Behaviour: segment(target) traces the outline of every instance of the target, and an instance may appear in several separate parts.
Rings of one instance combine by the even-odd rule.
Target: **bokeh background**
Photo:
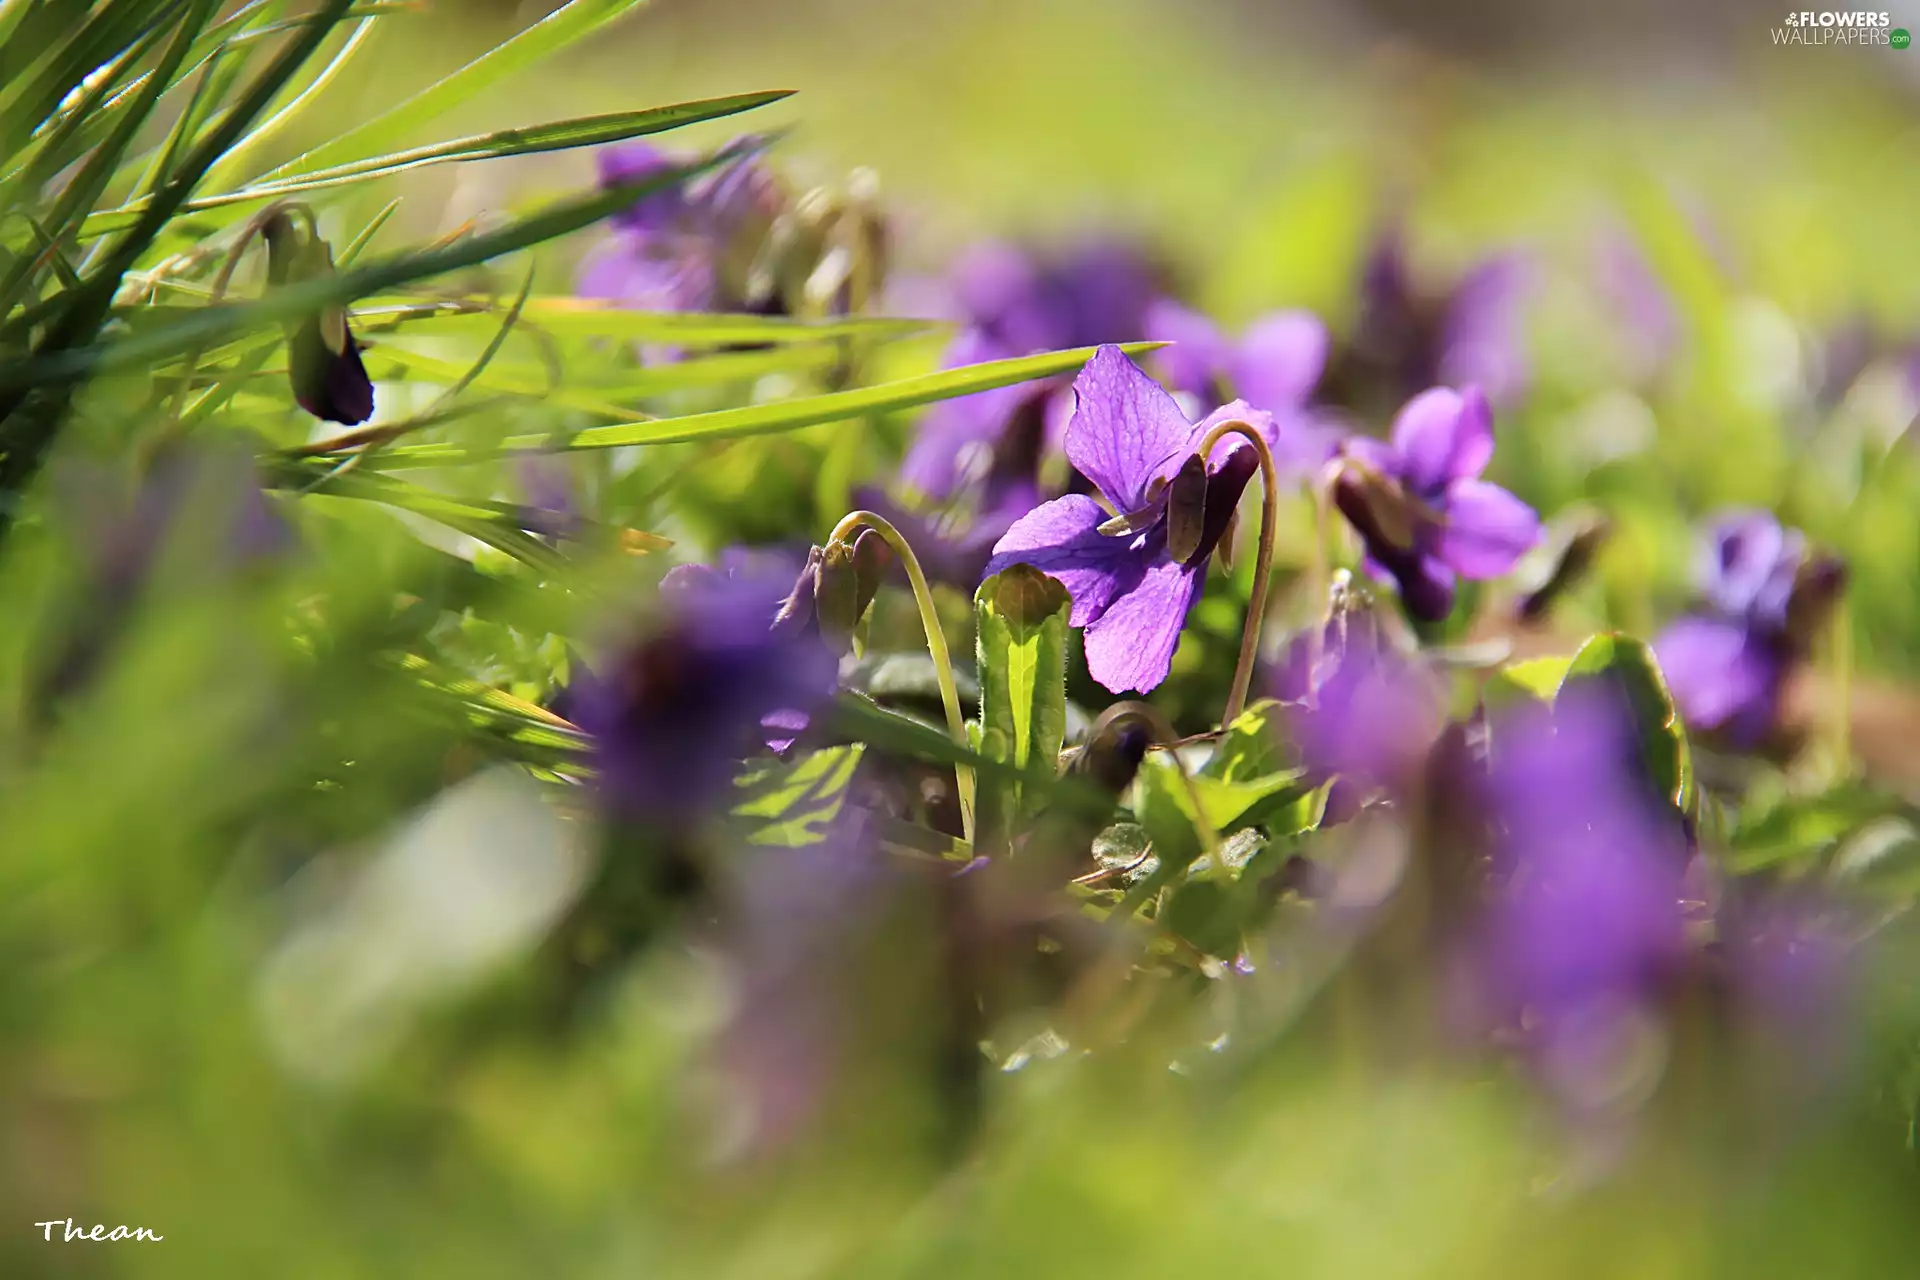
[[[384,541],[338,533],[341,552],[256,616],[230,601],[169,616],[102,696],[111,712],[25,805],[0,804],[17,851],[0,940],[4,1035],[0,1270],[9,1275],[276,1276],[1905,1276],[1920,1267],[1915,1127],[1920,1084],[1920,971],[1897,904],[1845,989],[1816,1085],[1784,1095],[1714,1074],[1709,1047],[1675,1045],[1661,1091],[1619,1132],[1571,1135],[1522,1081],[1412,1055],[1311,996],[1325,976],[1310,965],[1248,993],[1167,984],[1134,1034],[1099,1054],[1057,1053],[1043,1032],[997,1045],[977,1138],[958,1154],[942,1136],[959,1101],[900,1065],[924,1056],[931,975],[902,960],[940,906],[908,897],[847,933],[836,1110],[803,1141],[747,1157],[715,1099],[713,1046],[740,1002],[701,945],[664,944],[635,956],[594,1018],[547,1027],[527,963],[585,874],[579,838],[527,784],[451,753],[442,730],[388,719],[374,673],[338,665],[310,689],[247,642],[314,593],[335,600],[345,648],[376,643],[406,564]],[[1698,521],[1727,505],[1768,506],[1848,561],[1855,751],[1895,791],[1920,789],[1920,461],[1908,445],[1920,397],[1920,50],[1781,47],[1782,8],[1743,3],[1228,4],[1219,0],[658,0],[602,36],[443,123],[448,134],[770,87],[799,91],[748,124],[784,131],[776,163],[805,181],[875,170],[895,237],[890,309],[940,316],[943,276],[962,247],[991,236],[1047,245],[1118,233],[1156,246],[1193,300],[1232,326],[1281,305],[1313,308],[1338,332],[1353,321],[1362,260],[1383,230],[1402,228],[1416,275],[1439,286],[1491,251],[1524,253],[1536,275],[1526,314],[1529,392],[1502,417],[1496,477],[1548,514],[1603,508],[1616,531],[1541,645],[1611,626],[1653,634],[1693,593]],[[744,446],[687,484],[675,556],[698,560],[732,541],[823,536],[858,474],[885,473],[912,422],[895,421],[825,483],[826,436]],[[568,154],[426,170],[327,208],[351,226],[400,193],[392,235],[415,242],[594,181],[590,155]],[[341,123],[369,114],[539,17],[548,6],[439,0],[375,49],[330,91]],[[550,694],[554,649],[473,626],[447,643],[529,698]],[[323,797],[290,781],[309,760],[251,714],[266,706],[280,725],[338,720],[361,749]],[[46,1247],[29,1222],[65,1216],[158,1229],[166,1244]],[[1836,692],[1822,667],[1796,695],[1805,721],[1832,716]],[[771,1014],[765,1058],[798,1074],[810,1060]],[[586,235],[539,264],[543,288],[564,293]],[[272,145],[289,156],[325,136],[327,118],[306,118]],[[1292,511],[1282,568],[1305,565],[1308,512]],[[1886,856],[1912,890],[1913,829]],[[1763,1068],[1801,1046],[1764,1043],[1748,1053]],[[113,806],[89,804],[100,777],[120,778]],[[732,136],[726,121],[680,137],[704,144]],[[1177,680],[1217,650],[1195,641]],[[769,930],[803,908],[774,900]]]

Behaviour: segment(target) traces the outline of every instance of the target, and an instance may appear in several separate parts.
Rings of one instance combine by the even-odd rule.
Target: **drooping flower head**
[[[1150,357],[1174,389],[1202,405],[1220,404],[1237,397],[1270,414],[1286,427],[1279,434],[1286,453],[1275,460],[1284,469],[1311,473],[1332,456],[1340,434],[1336,426],[1308,408],[1327,359],[1328,339],[1324,325],[1308,311],[1278,311],[1256,318],[1238,338],[1231,337],[1205,315],[1164,298],[1148,309],[1145,338],[1170,344]]]
[[[1506,573],[1539,539],[1542,529],[1537,514],[1511,492],[1480,478],[1494,451],[1491,409],[1480,389],[1470,386],[1461,391],[1436,387],[1413,398],[1396,417],[1390,442],[1355,436],[1342,446],[1348,458],[1361,465],[1344,469],[1333,490],[1337,505],[1364,541],[1369,571],[1397,582],[1407,612],[1417,620],[1435,623],[1452,611],[1456,578],[1487,579]]]
[[[1656,653],[1684,721],[1699,732],[1720,733],[1735,747],[1755,747],[1778,724],[1782,689],[1795,664],[1805,658],[1814,630],[1834,605],[1845,575],[1839,560],[1810,552],[1802,533],[1784,527],[1767,511],[1742,511],[1723,517],[1712,530],[1701,571],[1702,607],[1675,622],[1656,642]]]
[[[764,745],[763,719],[782,711],[810,712],[831,695],[837,663],[816,636],[772,625],[791,580],[752,570],[731,574],[688,566],[663,580],[659,601],[663,616],[640,639],[624,648],[602,671],[584,673],[567,692],[566,710],[595,741],[601,788],[610,809],[621,816],[673,828],[691,824],[722,800],[741,759]]]
[[[988,576],[1019,562],[1032,565],[1063,583],[1072,597],[1071,624],[1084,629],[1086,657],[1091,675],[1109,690],[1149,692],[1166,678],[1187,612],[1201,588],[1209,557],[1224,535],[1237,502],[1259,465],[1256,453],[1245,441],[1228,435],[1203,458],[1196,452],[1216,424],[1243,421],[1271,442],[1276,432],[1272,418],[1239,401],[1220,407],[1198,424],[1190,423],[1171,396],[1114,346],[1098,349],[1074,383],[1076,407],[1066,430],[1065,448],[1070,461],[1098,490],[1112,510],[1084,494],[1071,494],[1045,504],[1018,520],[996,546]]]
[[[290,381],[298,405],[317,418],[350,426],[365,423],[374,413],[374,390],[344,308],[335,304],[286,323]],[[301,225],[289,209],[276,207],[263,216],[258,226],[267,248],[269,284],[280,287],[333,276],[335,270],[330,246],[317,233],[310,213]]]

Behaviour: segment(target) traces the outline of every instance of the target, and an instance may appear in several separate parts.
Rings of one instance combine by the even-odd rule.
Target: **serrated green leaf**
[[[975,595],[976,667],[980,684],[980,717],[985,751],[1023,773],[1054,773],[1066,730],[1066,650],[1071,599],[1059,583],[1027,565],[1017,565],[985,581]],[[982,830],[1008,835],[1032,812],[1038,795],[1020,782],[989,783],[982,798]]]

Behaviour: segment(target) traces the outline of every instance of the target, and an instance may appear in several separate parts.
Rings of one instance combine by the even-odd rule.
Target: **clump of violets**
[[[985,572],[990,576],[1014,564],[1030,564],[1062,583],[1072,598],[1071,624],[1083,629],[1088,669],[1111,692],[1149,691],[1165,680],[1188,610],[1199,594],[1210,557],[1229,527],[1237,503],[1260,463],[1247,441],[1224,437],[1202,458],[1197,451],[1215,426],[1239,420],[1271,442],[1276,434],[1273,419],[1238,400],[1218,409],[1198,424],[1190,423],[1170,394],[1133,364],[1116,346],[1099,348],[1074,382],[1076,405],[1065,434],[1065,452],[1078,471],[1096,486],[1108,507],[1085,494],[1070,494],[1042,505],[1019,519],[999,542]]]
[[[765,720],[783,714],[804,716],[824,703],[833,690],[837,665],[834,655],[804,628],[774,626],[788,582],[752,566],[730,573],[689,565],[670,573],[660,589],[661,618],[643,637],[625,647],[600,671],[583,673],[567,691],[565,710],[594,740],[601,789],[611,813],[671,829],[692,825],[721,803],[737,771],[737,762],[765,746]]]
[[[1419,622],[1443,621],[1452,611],[1457,579],[1480,580],[1503,576],[1539,541],[1542,526],[1536,513],[1513,493],[1480,478],[1495,451],[1491,407],[1477,386],[1463,389],[1433,388],[1413,398],[1396,417],[1389,442],[1358,436],[1344,442],[1344,463],[1332,489],[1335,502],[1363,541],[1370,573],[1395,581],[1408,614]]]
[[[1811,552],[1802,533],[1784,527],[1767,511],[1740,511],[1722,517],[1711,531],[1701,573],[1701,607],[1675,622],[1656,641],[1655,650],[1677,707],[1690,729],[1719,736],[1740,750],[1757,746],[1779,726],[1782,691],[1793,669],[1807,657],[1815,631],[1831,612],[1845,579],[1844,567],[1836,558]]]
[[[1524,306],[1531,286],[1526,261],[1513,253],[1484,257],[1448,286],[1438,287],[1416,280],[1401,229],[1393,225],[1377,238],[1362,267],[1357,318],[1350,338],[1333,353],[1322,389],[1330,401],[1364,413],[1385,408],[1425,386],[1477,383],[1496,404],[1510,404],[1524,389],[1530,372],[1521,334]]]
[[[1476,954],[1477,998],[1485,1014],[1518,1040],[1545,1085],[1576,1115],[1595,1116],[1623,1110],[1646,1096],[1665,1061],[1664,1006],[1688,960],[1684,887],[1691,852],[1677,812],[1652,788],[1637,754],[1637,740],[1624,704],[1610,688],[1563,690],[1555,706],[1528,703],[1494,719],[1486,782],[1497,882],[1487,909]]]

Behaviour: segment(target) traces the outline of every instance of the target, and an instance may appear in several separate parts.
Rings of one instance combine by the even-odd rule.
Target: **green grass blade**
[[[792,91],[766,91],[594,117],[586,117],[444,141],[406,151],[359,160],[330,169],[301,172],[280,180],[195,199],[182,206],[183,211],[198,211],[246,203],[259,203],[307,192],[377,179],[430,165],[501,158],[606,144],[736,114],[788,97]],[[84,237],[103,235],[132,224],[145,206],[143,201],[88,216],[80,234]]]
[[[571,450],[732,439],[774,433],[911,407],[1076,370],[1095,353],[1093,347],[963,366],[869,387],[768,404],[721,410],[657,421],[590,428],[575,435],[564,446]],[[381,459],[382,466],[451,465],[494,458],[504,453],[552,451],[551,443],[543,437],[525,436],[510,438],[496,449],[475,450],[449,444],[424,444],[395,449]],[[1121,348],[1129,354],[1155,350],[1161,343],[1133,343]]]
[[[342,164],[369,152],[389,149],[411,131],[487,91],[506,78],[593,34],[643,1],[639,0],[574,0],[462,68],[370,120],[344,132],[324,144],[269,171],[267,176],[306,171]]]

